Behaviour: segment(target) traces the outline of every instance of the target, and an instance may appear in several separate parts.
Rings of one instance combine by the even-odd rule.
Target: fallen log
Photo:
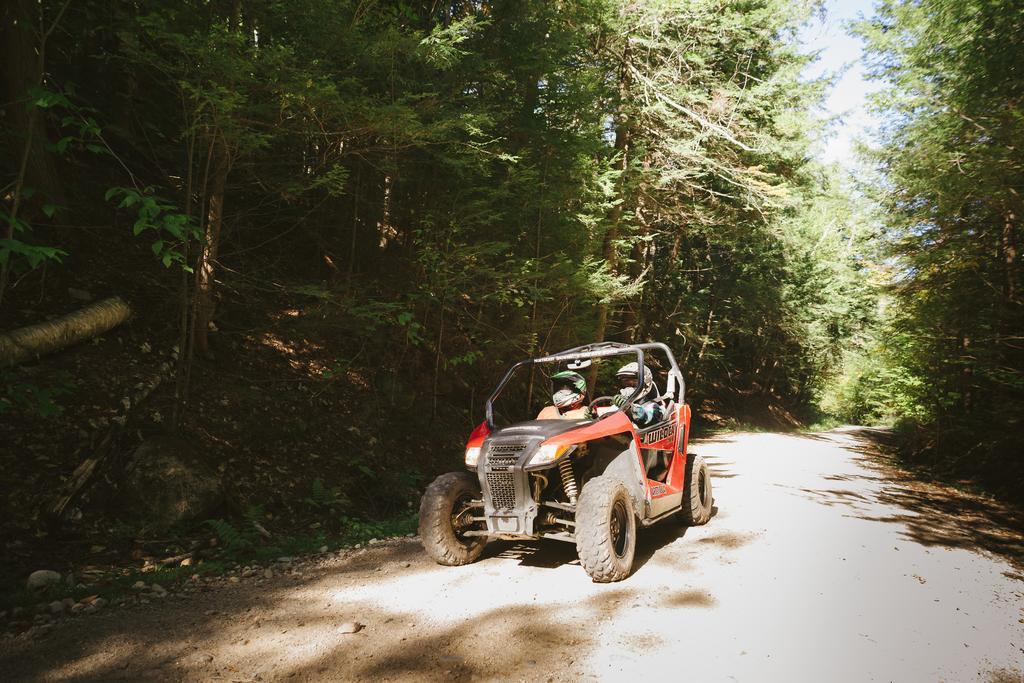
[[[117,441],[130,416],[131,410],[147,399],[164,380],[170,377],[176,364],[178,353],[176,348],[171,352],[169,360],[161,363],[149,381],[135,385],[136,391],[122,398],[121,404],[124,408],[121,414],[113,418],[104,436],[90,457],[86,458],[76,469],[47,510],[50,523],[57,523],[61,521],[70,505],[81,493],[105,459],[117,448]]]
[[[0,333],[0,367],[9,367],[54,352],[104,333],[126,321],[131,316],[131,309],[122,298],[115,296],[95,303],[50,321],[27,326],[7,332]]]
[[[91,478],[96,470],[98,465],[109,453],[121,431],[122,425],[118,422],[114,422],[111,426],[93,455],[85,460],[77,467],[57,498],[48,508],[48,523],[56,524],[61,521],[68,507]]]

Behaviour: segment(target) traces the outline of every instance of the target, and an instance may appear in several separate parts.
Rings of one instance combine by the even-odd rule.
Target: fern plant
[[[341,489],[336,487],[328,489],[324,484],[321,478],[318,477],[313,480],[310,495],[302,500],[316,509],[323,509],[346,505],[348,501],[347,497],[341,492]]]
[[[204,522],[213,530],[219,541],[229,553],[233,553],[250,549],[253,545],[254,538],[252,532],[240,531],[228,522],[221,519],[211,519]]]

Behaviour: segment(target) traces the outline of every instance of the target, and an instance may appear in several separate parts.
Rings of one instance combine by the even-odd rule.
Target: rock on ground
[[[62,579],[61,574],[55,571],[49,570],[38,570],[33,572],[29,576],[26,583],[28,590],[35,592],[44,592],[52,586],[59,584]]]
[[[136,449],[129,474],[126,479],[126,502],[130,515],[146,530],[160,532],[176,524],[208,516],[221,499],[221,488],[218,476],[200,463],[190,445],[181,439],[163,436],[147,440]]]

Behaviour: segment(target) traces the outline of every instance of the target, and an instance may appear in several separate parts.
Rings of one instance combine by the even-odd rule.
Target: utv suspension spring
[[[567,456],[559,465],[559,470],[564,490],[571,504],[575,505],[578,494],[578,490],[571,462]]]

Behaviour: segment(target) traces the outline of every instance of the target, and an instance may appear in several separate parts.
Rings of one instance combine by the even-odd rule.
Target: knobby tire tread
[[[422,497],[419,516],[419,533],[424,550],[439,564],[450,566],[458,566],[471,563],[478,559],[486,544],[486,540],[483,536],[464,544],[456,537],[451,525],[451,513],[455,501],[462,492],[469,491],[478,496],[479,492],[476,479],[469,472],[452,472],[437,477],[428,487]]]
[[[636,529],[632,503],[628,494],[620,482],[606,477],[597,477],[587,482],[579,499],[576,512],[576,539],[578,555],[582,566],[595,582],[613,582],[626,578],[631,572],[635,551]],[[629,517],[634,521],[629,525],[633,548],[629,549],[625,558],[619,559],[615,555],[609,530],[610,514],[616,498],[620,495],[624,497]]]
[[[680,512],[684,524],[690,526],[698,526],[706,524],[711,517],[713,502],[713,494],[710,473],[702,456],[698,455],[692,455],[687,464],[683,493],[683,498]],[[699,473],[703,470],[705,476],[706,490],[706,504],[702,504],[699,493]]]

